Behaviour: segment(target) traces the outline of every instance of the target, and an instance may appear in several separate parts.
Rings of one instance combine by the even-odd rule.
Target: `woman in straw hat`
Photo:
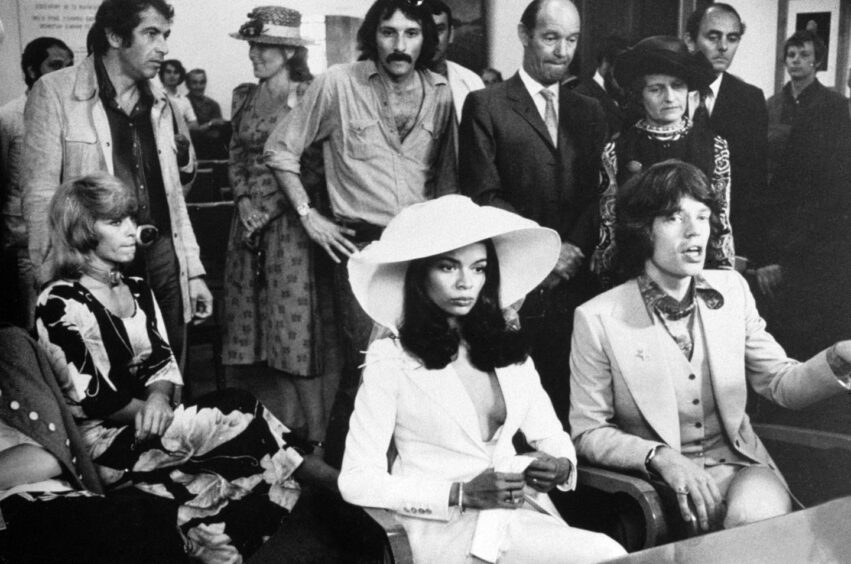
[[[712,133],[708,125],[708,114],[702,119],[706,107],[695,109],[693,121],[687,114],[689,91],[705,91],[715,78],[712,66],[701,53],[690,54],[685,44],[678,38],[669,36],[653,36],[640,41],[617,58],[614,70],[615,80],[625,89],[632,114],[643,117],[607,148],[603,159],[608,185],[601,197],[601,236],[592,261],[592,268],[601,276],[604,286],[609,287],[624,279],[615,269],[615,201],[619,186],[652,164],[668,159],[678,159],[698,167],[710,178],[712,190],[721,196],[723,205],[718,219],[722,227],[711,240],[706,268],[732,268],[734,260],[733,242],[729,219],[729,196],[731,183],[728,146],[726,140]]]
[[[625,554],[622,548],[607,536],[569,527],[559,516],[545,493],[554,488],[569,490],[576,486],[575,451],[541,385],[520,331],[507,323],[502,311],[519,300],[545,278],[558,259],[560,240],[556,233],[520,216],[492,207],[480,207],[464,196],[451,195],[407,208],[389,223],[380,240],[351,257],[348,267],[352,289],[363,309],[379,324],[390,330],[394,336],[374,341],[367,352],[362,384],[356,399],[339,482],[343,498],[354,504],[392,509],[408,533],[415,562],[468,562],[468,554],[487,562],[592,562]],[[535,450],[527,456],[516,456],[511,437],[520,429]],[[388,472],[388,448],[395,454]]]
[[[278,5],[254,8],[248,20],[232,37],[249,42],[249,59],[259,83],[240,84],[233,92],[232,115],[233,136],[231,141],[229,173],[237,210],[232,223],[226,263],[224,308],[226,323],[223,348],[223,363],[232,367],[229,372],[248,385],[253,375],[276,379],[271,388],[282,391],[284,406],[283,420],[294,429],[302,411],[306,425],[307,451],[321,446],[325,436],[325,414],[322,400],[319,328],[311,243],[300,222],[298,211],[292,207],[270,171],[262,162],[263,147],[270,132],[290,111],[290,100],[294,100],[297,81],[313,78],[307,67],[305,41],[300,34],[301,13]]]

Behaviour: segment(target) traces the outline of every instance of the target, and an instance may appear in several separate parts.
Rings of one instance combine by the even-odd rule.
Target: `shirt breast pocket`
[[[374,119],[367,120],[361,120],[351,121],[347,127],[345,144],[347,154],[354,159],[364,160],[379,156],[379,148],[383,142],[380,126],[378,120]]]
[[[85,171],[97,170],[105,168],[98,141],[96,136],[80,135],[66,135],[64,143],[65,152],[64,159],[64,167],[65,171],[62,175],[67,178],[78,176]]]

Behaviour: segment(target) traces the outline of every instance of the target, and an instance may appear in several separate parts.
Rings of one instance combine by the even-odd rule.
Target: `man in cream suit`
[[[624,188],[618,200],[619,222],[617,236],[625,273],[635,277],[576,309],[571,358],[571,428],[578,455],[591,463],[657,475],[676,491],[682,516],[705,531],[722,525],[726,528],[790,512],[791,502],[785,481],[753,429],[745,412],[748,382],[762,396],[785,407],[800,408],[848,389],[851,372],[851,341],[842,341],[803,363],[790,359],[766,330],[744,278],[734,271],[703,271],[711,218],[717,211],[704,175],[691,165],[670,159],[651,167]]]

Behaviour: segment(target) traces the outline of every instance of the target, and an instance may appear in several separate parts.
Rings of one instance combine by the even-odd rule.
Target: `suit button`
[[[740,447],[741,446],[740,444],[740,440],[736,439],[735,441],[735,445],[736,447]]]
[[[702,423],[700,422],[696,422],[695,425],[695,427],[699,429],[700,428],[702,428]]]
[[[700,401],[699,399],[695,399],[692,401],[693,405],[697,405],[701,402]]]
[[[724,463],[726,463],[726,459],[724,458],[722,458],[718,461],[723,464]]]
[[[695,374],[690,374],[688,378],[690,379],[688,380],[695,380],[696,377]]]

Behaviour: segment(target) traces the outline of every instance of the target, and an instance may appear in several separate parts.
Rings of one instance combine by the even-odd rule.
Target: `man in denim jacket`
[[[51,277],[47,216],[48,205],[57,187],[66,180],[96,171],[107,171],[135,189],[139,204],[138,223],[155,225],[160,237],[138,254],[129,272],[147,278],[164,313],[169,341],[180,359],[187,321],[206,318],[212,313],[212,297],[203,279],[205,273],[184,200],[182,184],[194,177],[195,161],[187,135],[175,130],[182,126],[175,120],[164,92],[151,81],[168,51],[167,42],[174,9],[162,0],[150,0],[138,12],[130,0],[105,0],[99,8],[87,41],[90,55],[77,67],[53,73],[34,85],[25,107],[26,132],[22,162],[23,210],[28,229],[31,260],[42,283]]]

